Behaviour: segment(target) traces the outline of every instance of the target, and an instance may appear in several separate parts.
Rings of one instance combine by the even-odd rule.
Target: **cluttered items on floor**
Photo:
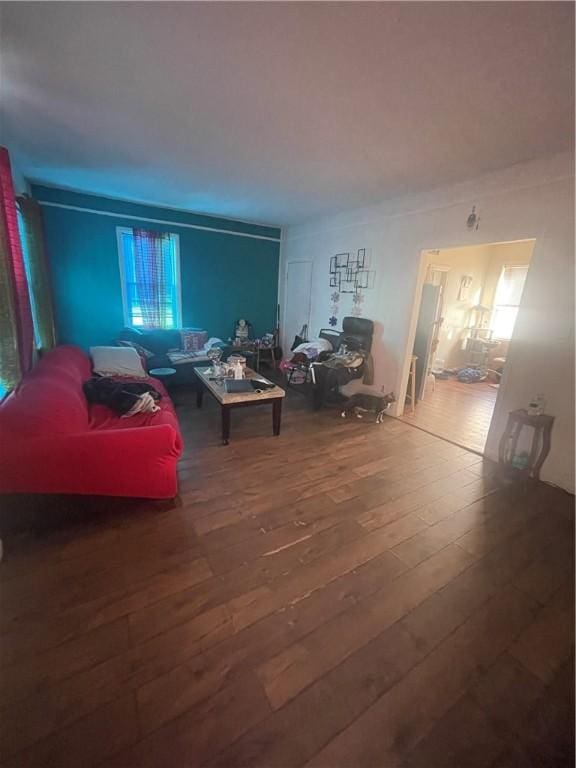
[[[341,386],[355,379],[361,379],[365,385],[373,384],[373,366],[371,352],[374,326],[372,321],[364,318],[344,317],[341,333],[332,329],[321,329],[317,339],[303,341],[294,347],[290,355],[281,362],[280,368],[286,376],[288,385],[310,384],[312,392],[314,408],[318,410],[329,402],[342,403],[343,397],[338,390]]]
[[[341,413],[342,418],[346,418],[355,417],[361,419],[367,414],[371,414],[375,416],[375,423],[382,423],[386,412],[391,404],[397,401],[393,391],[382,396],[362,393],[355,394],[350,397]]]
[[[430,370],[430,374],[436,379],[446,380],[453,378],[460,382],[470,384],[486,381],[488,377],[488,371],[480,366],[467,366],[459,368],[446,368],[436,365]]]

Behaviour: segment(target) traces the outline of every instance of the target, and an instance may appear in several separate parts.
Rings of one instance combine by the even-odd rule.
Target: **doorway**
[[[534,240],[424,251],[422,255],[422,284],[419,298],[410,377],[414,377],[414,383],[409,381],[408,392],[415,391],[414,403],[409,397],[401,419],[433,434],[483,454],[524,286],[532,257]]]
[[[285,349],[289,349],[293,340],[303,327],[308,325],[310,320],[311,302],[312,268],[312,261],[296,261],[287,263],[285,296],[290,297],[290,301],[285,303],[284,322],[284,341]]]

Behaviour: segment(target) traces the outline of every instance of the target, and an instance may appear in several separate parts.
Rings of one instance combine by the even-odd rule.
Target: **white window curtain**
[[[528,265],[512,265],[503,267],[496,289],[491,326],[494,338],[507,340],[511,338],[516,320],[521,299],[528,271]]]

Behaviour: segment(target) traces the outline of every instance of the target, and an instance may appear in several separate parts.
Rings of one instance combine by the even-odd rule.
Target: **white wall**
[[[288,261],[309,259],[313,262],[311,332],[326,325],[330,315],[329,258],[336,253],[366,248],[371,252],[373,266],[377,272],[375,289],[365,292],[364,316],[376,321],[374,348],[375,378],[374,390],[392,389],[399,395],[395,413],[401,412],[408,374],[408,355],[413,341],[416,318],[414,310],[423,250],[535,238],[533,257],[486,448],[489,458],[497,458],[497,445],[509,410],[526,405],[532,394],[542,392],[547,397],[548,411],[556,416],[551,454],[542,471],[543,479],[574,491],[574,161],[572,155],[560,155],[520,165],[468,182],[290,227],[283,231],[280,296],[283,308],[291,298],[284,296],[284,277]],[[468,231],[465,222],[473,204],[480,216],[479,230]]]

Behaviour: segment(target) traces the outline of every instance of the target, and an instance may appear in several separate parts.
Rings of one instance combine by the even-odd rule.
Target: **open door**
[[[425,283],[423,286],[413,350],[413,355],[417,356],[416,369],[416,399],[421,400],[423,396],[426,376],[429,369],[432,344],[436,331],[436,327],[439,320],[438,316],[441,293],[441,286]]]

